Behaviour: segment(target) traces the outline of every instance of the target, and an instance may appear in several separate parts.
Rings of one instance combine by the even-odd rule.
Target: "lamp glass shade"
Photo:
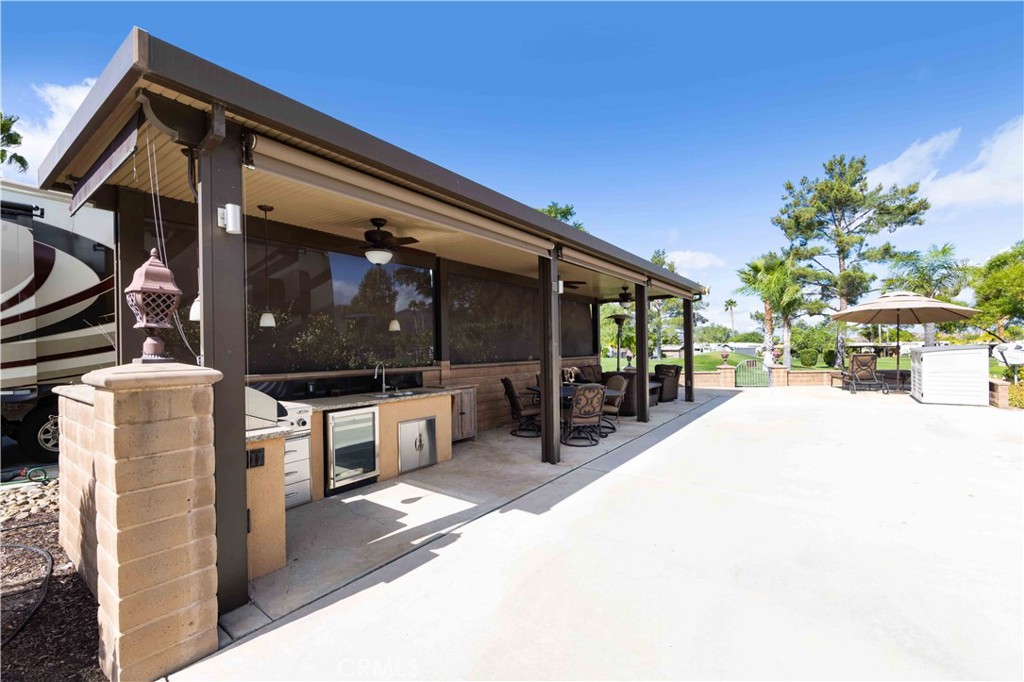
[[[259,327],[276,327],[276,321],[274,315],[269,311],[265,311],[261,316],[259,322]]]
[[[393,255],[392,251],[382,248],[377,247],[366,250],[365,255],[368,261],[376,265],[383,265],[389,263],[392,259]]]
[[[401,330],[399,319],[395,318],[390,321],[388,329],[389,332],[400,332]]]
[[[201,299],[198,295],[194,301],[191,305],[189,311],[189,321],[196,322],[201,321]]]

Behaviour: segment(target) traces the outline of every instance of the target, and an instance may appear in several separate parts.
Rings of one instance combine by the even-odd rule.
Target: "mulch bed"
[[[53,570],[44,600],[19,633],[3,647],[0,659],[0,674],[5,682],[45,680],[71,680],[89,682],[107,682],[97,662],[98,643],[97,604],[89,589],[78,575],[58,541],[58,514],[50,511],[31,514],[25,518],[5,521],[2,534],[2,543],[39,547],[49,552],[53,559]],[[0,567],[0,579],[4,592],[24,589],[39,583],[44,572],[45,561],[37,553],[20,550],[4,550]],[[5,596],[2,608],[24,605],[25,597],[12,599],[10,604]],[[3,621],[9,622],[8,615],[4,614]],[[44,521],[42,525],[24,527]]]

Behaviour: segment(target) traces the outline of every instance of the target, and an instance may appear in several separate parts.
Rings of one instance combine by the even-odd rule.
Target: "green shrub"
[[[806,367],[812,367],[816,365],[818,356],[817,350],[808,348],[801,350],[798,355],[800,364]]]
[[[826,349],[823,353],[823,360],[826,365],[830,367],[834,366],[834,363],[836,354],[834,349]]]
[[[1009,387],[1009,405],[1013,407],[1024,409],[1024,384],[1011,384]]]

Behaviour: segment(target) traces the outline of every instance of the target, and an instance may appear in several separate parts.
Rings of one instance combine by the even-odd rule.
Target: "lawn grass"
[[[722,364],[722,359],[720,353],[714,352],[695,354],[694,359],[694,371],[715,371],[718,366]],[[648,365],[652,371],[655,364],[666,364],[681,365],[685,364],[682,358],[669,358],[655,359],[651,358]],[[603,371],[616,371],[616,358],[602,358],[601,362]],[[728,364],[735,366],[744,360],[752,358],[734,352],[728,357]],[[624,369],[626,364],[624,359],[620,365]]]
[[[799,364],[799,361],[794,354],[792,371],[802,371],[832,369],[823,363],[820,356],[817,364],[813,367],[805,367]],[[877,363],[877,369],[882,370],[897,370],[896,357],[880,357]],[[989,358],[989,375],[998,378],[1002,378],[1005,368],[994,358]],[[902,371],[909,371],[911,366],[911,358],[908,356],[901,356],[898,368]]]

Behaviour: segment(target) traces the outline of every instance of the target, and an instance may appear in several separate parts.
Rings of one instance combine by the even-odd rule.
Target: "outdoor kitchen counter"
[[[455,395],[460,389],[456,387],[448,388],[428,387],[426,388],[408,389],[413,391],[413,395],[400,395],[384,398],[378,397],[374,394],[358,394],[333,397],[292,400],[295,402],[310,406],[316,412],[367,407],[388,403],[416,400],[443,395]]]
[[[246,430],[246,444],[279,438],[285,438],[291,433],[292,429],[290,426],[275,426],[269,427],[250,429]]]
[[[381,397],[369,394],[360,394],[332,397],[296,400],[292,401],[310,406],[313,411],[311,422],[311,456],[312,501],[322,499],[325,491],[324,453],[325,449],[324,412],[375,406],[379,406],[379,430],[378,434],[379,470],[378,480],[386,480],[398,476],[398,423],[407,420],[434,416],[436,420],[438,451],[438,462],[445,461],[451,458],[451,398],[459,392],[460,387],[427,387],[415,389],[413,395]]]

